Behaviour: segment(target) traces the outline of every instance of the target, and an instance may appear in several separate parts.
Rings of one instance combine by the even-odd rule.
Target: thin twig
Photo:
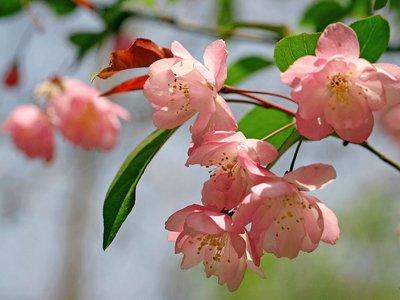
[[[280,98],[294,102],[294,101],[292,98],[288,97],[287,96],[272,92],[262,91],[252,90],[242,89],[226,85],[224,85],[224,87],[219,91],[222,93],[235,93],[242,92],[255,94],[259,94],[271,96]]]
[[[274,136],[287,129],[288,128],[289,128],[295,125],[295,123],[297,122],[293,121],[292,122],[283,126],[279,128],[273,132],[269,134],[263,138],[261,139],[264,141],[265,141]]]
[[[367,142],[365,142],[361,144],[357,144],[364,148],[368,150],[376,156],[381,160],[388,164],[394,168],[398,171],[400,171],[400,165],[389,158],[385,155],[374,148]]]
[[[265,108],[266,106],[263,104],[259,102],[252,101],[243,99],[234,99],[228,98],[230,99],[225,99],[226,102],[235,103],[249,104],[254,105]]]
[[[295,162],[297,158],[298,153],[300,149],[301,143],[302,145],[303,138],[301,137],[296,147],[295,152],[290,165],[289,172],[292,172],[294,168]]]
[[[232,28],[228,28],[221,26],[215,26],[203,25],[191,22],[176,19],[170,16],[164,15],[161,13],[148,13],[142,10],[136,9],[130,10],[132,13],[132,17],[145,20],[165,23],[182,30],[217,36],[227,35],[231,37],[259,42],[265,42],[274,43],[285,36],[289,35],[291,31],[287,25],[282,24],[257,23],[251,22],[239,21],[233,24]],[[239,32],[235,30],[240,28],[258,29],[271,32],[276,36],[272,37],[248,34],[244,32]]]
[[[241,92],[237,92],[237,94],[244,96],[257,101],[260,103],[263,103],[265,107],[272,108],[279,110],[293,116],[295,115],[295,112],[285,107],[275,103],[263,98],[258,97],[249,93]]]

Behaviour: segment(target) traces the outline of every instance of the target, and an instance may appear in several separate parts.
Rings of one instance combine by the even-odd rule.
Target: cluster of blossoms
[[[82,82],[71,78],[54,78],[38,85],[35,90],[36,99],[44,98],[46,102],[46,108],[42,110],[39,106],[32,104],[21,105],[15,108],[3,125],[2,129],[12,135],[15,146],[24,152],[29,158],[40,158],[48,162],[52,161],[54,154],[54,133],[56,128],[70,142],[87,150],[97,149],[105,151],[113,148],[117,140],[120,128],[119,118],[127,120],[130,114],[123,108],[100,95],[98,91]]]
[[[191,127],[192,141],[188,153],[187,165],[200,165],[212,169],[210,179],[204,183],[201,200],[203,205],[193,204],[176,212],[166,221],[166,228],[169,232],[169,240],[175,241],[175,253],[183,253],[181,268],[186,269],[203,262],[207,276],[216,275],[220,284],[226,284],[230,291],[237,290],[248,267],[261,276],[260,259],[265,252],[280,257],[295,258],[301,251],[310,252],[316,249],[320,241],[334,245],[339,237],[340,232],[336,216],[327,206],[307,192],[321,188],[335,179],[336,173],[332,166],[323,164],[313,164],[288,172],[281,178],[266,167],[277,158],[277,150],[264,140],[248,139],[237,129],[236,121],[224,98],[219,94],[227,75],[226,59],[227,55],[225,43],[218,39],[205,49],[204,64],[193,58],[181,44],[173,42],[171,48],[173,57],[158,60],[149,66],[149,77],[144,85],[144,94],[154,108],[153,121],[157,127],[166,129],[175,128],[196,115],[194,123]],[[355,31],[343,24],[338,23],[328,26],[319,39],[315,56],[306,56],[299,59],[282,75],[282,81],[292,87],[292,98],[299,106],[295,115],[297,131],[310,140],[319,140],[335,132],[343,140],[355,143],[363,143],[371,133],[374,121],[373,112],[382,109],[390,96],[399,94],[399,67],[387,64],[372,64],[360,57],[359,45]]]

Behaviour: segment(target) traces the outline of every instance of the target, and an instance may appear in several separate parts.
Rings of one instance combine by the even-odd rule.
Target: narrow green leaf
[[[384,7],[385,7],[388,2],[388,0],[375,0],[374,3],[374,10],[378,10]]]
[[[76,32],[78,33],[73,33],[69,38],[72,43],[77,47],[78,57],[80,59],[84,57],[88,52],[96,46],[100,45],[102,41],[105,36],[105,32]]]
[[[256,107],[246,114],[239,122],[239,130],[243,132],[247,138],[252,138],[261,139],[263,138],[293,121],[293,117],[283,112],[273,109],[268,109],[260,107]],[[279,157],[288,149],[300,138],[300,136],[295,127],[290,127],[268,139],[268,142],[275,146],[279,153]]]
[[[371,62],[376,62],[380,57],[386,50],[388,46],[389,42],[390,34],[390,27],[388,21],[382,17],[378,15],[362,19],[351,24],[350,27],[356,32],[360,45],[360,56]]]
[[[342,5],[338,1],[332,0],[325,0],[316,2],[307,7],[300,22],[303,26],[309,26],[313,27],[317,31],[322,31],[325,27],[331,23],[340,21],[347,15],[348,9]]]
[[[225,83],[228,85],[237,85],[238,83],[243,81],[257,72],[269,66],[273,63],[272,61],[259,56],[249,56],[243,57],[229,66],[227,79]]]
[[[121,226],[131,211],[135,203],[135,197],[136,187],[147,166],[158,151],[168,139],[173,134],[175,130],[162,130],[158,129],[152,133],[145,139],[131,152],[122,165],[119,170],[110,186],[105,199],[103,210],[104,229],[103,246],[104,250],[111,244]]]
[[[301,34],[287,37],[282,39],[276,44],[274,52],[274,59],[277,66],[282,72],[286,71],[292,63],[302,56],[310,55],[314,55],[316,46],[320,33],[307,34],[306,32]]]

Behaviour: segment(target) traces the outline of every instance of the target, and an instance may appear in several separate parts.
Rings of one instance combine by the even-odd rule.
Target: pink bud
[[[41,158],[48,162],[52,160],[54,152],[54,134],[52,125],[49,121],[47,117],[37,106],[30,104],[26,105],[22,105],[15,108],[3,126],[3,131],[10,133],[13,139],[15,146],[21,150],[30,158]]]
[[[8,87],[9,88],[13,88],[19,85],[20,79],[19,67],[17,62],[13,62],[13,64],[8,68],[4,74],[3,81],[4,86]]]

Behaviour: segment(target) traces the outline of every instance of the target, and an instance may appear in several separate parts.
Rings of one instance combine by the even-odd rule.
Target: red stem
[[[260,94],[267,95],[275,97],[278,97],[293,102],[295,101],[291,98],[277,93],[262,91],[248,90],[244,89],[240,89],[235,87],[224,85],[224,86],[220,91],[220,92],[225,93],[243,93]]]
[[[243,92],[237,92],[237,94],[253,99],[260,103],[265,107],[269,108],[273,108],[281,111],[293,116],[295,116],[295,112],[285,107],[275,103],[259,97],[253,95],[249,93]]]

